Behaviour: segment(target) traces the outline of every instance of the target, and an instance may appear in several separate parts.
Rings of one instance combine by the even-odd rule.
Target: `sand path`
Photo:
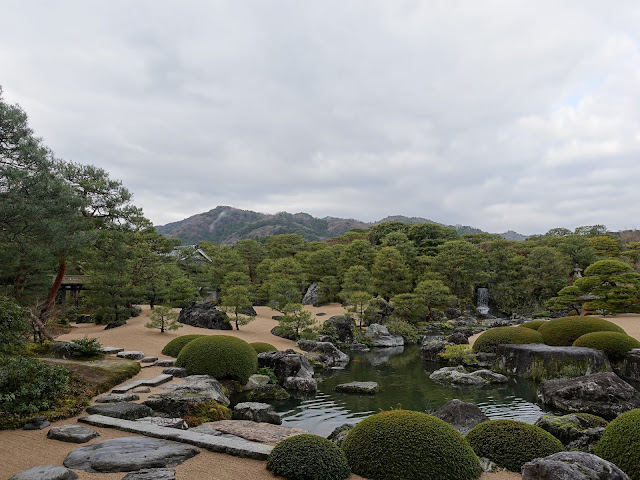
[[[162,334],[157,330],[145,328],[148,318],[149,309],[143,307],[142,315],[131,319],[124,326],[110,330],[91,324],[80,324],[70,333],[58,338],[65,341],[81,338],[85,335],[98,338],[103,345],[121,347],[130,350],[140,350],[149,355],[167,358],[160,353],[166,343],[177,336],[188,334],[221,334],[237,336],[248,342],[262,341],[270,343],[279,349],[295,348],[294,342],[271,335],[270,330],[278,324],[270,317],[277,313],[267,307],[256,307],[257,319],[237,331],[212,331],[189,326],[185,326],[176,331]],[[26,431],[22,430],[0,431],[0,461],[2,478],[8,478],[18,472],[37,465],[61,465],[66,455],[79,445],[46,439],[47,429],[39,431]],[[276,478],[265,469],[265,462],[234,457],[202,450],[202,453],[175,468],[177,480],[187,480],[195,478],[206,478],[218,480],[230,480],[240,478],[244,480],[272,480]],[[632,336],[640,340],[640,315],[629,314],[607,319],[619,325]],[[340,305],[333,304],[322,307],[308,307],[319,321],[344,312]],[[85,472],[78,472],[80,480],[121,480],[125,473],[103,474],[93,474]],[[509,472],[483,474],[480,480],[520,480],[521,474]],[[88,443],[131,435],[111,429],[95,428],[102,436]],[[161,373],[160,367],[143,368],[135,378],[151,378]],[[77,417],[53,423],[57,425],[77,422]],[[354,480],[362,478],[353,474],[349,480]],[[151,394],[157,392],[159,388],[152,388]],[[149,396],[141,394],[142,401]],[[318,317],[319,312],[327,315]]]

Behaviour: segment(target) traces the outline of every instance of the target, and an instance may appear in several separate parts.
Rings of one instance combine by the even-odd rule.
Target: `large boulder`
[[[236,405],[233,410],[232,417],[233,420],[248,420],[260,423],[268,423],[278,425],[282,423],[281,417],[270,404],[257,402],[243,402]]]
[[[558,416],[547,414],[540,417],[535,423],[535,425],[547,431],[560,440],[566,446],[575,441],[580,441],[580,443],[593,444],[597,443],[603,432],[607,422],[601,418],[591,415],[577,414],[573,414]],[[589,438],[584,439],[585,436]]]
[[[392,357],[400,355],[404,352],[404,346],[395,346],[397,347],[378,348],[372,349],[362,354],[362,358],[370,364],[375,367],[376,366],[382,365],[390,361]]]
[[[317,388],[315,379],[313,379],[314,370],[310,363],[303,355],[299,354],[289,348],[287,351],[277,351],[265,352],[258,354],[258,359],[259,367],[268,367],[273,370],[278,380],[279,384],[288,389],[306,391],[316,391]]]
[[[135,420],[142,417],[151,416],[153,413],[152,409],[148,406],[140,404],[127,402],[121,402],[117,403],[110,403],[91,406],[86,408],[86,412],[90,414],[95,414],[128,420]]]
[[[324,322],[323,328],[327,328],[330,324],[335,328],[337,336],[339,341],[345,343],[352,343],[354,340],[353,330],[356,324],[353,318],[349,316],[345,315],[337,315],[331,317]]]
[[[371,341],[371,347],[389,347],[404,346],[404,340],[402,336],[391,334],[386,326],[378,324],[371,324],[367,329],[364,336]]]
[[[550,346],[542,344],[532,344],[516,345],[505,344],[498,345],[494,369],[502,373],[530,378],[537,381],[555,378],[576,377],[601,372],[611,372],[611,367],[605,354],[601,351],[588,348],[575,347]]]
[[[318,293],[318,284],[314,282],[308,287],[307,291],[302,300],[302,305],[308,305],[319,306],[320,300]]]
[[[452,346],[456,344],[446,341],[436,341],[432,342],[426,343],[421,347],[421,354],[424,359],[428,361],[439,362],[446,362],[439,354],[444,352],[450,344]]]
[[[329,342],[321,342],[309,340],[301,340],[297,344],[300,349],[308,353],[307,357],[311,357],[312,361],[320,365],[324,368],[329,368],[335,366],[345,366],[350,360],[349,356],[341,351],[333,344]]]
[[[538,387],[537,394],[538,401],[559,410],[571,412],[580,412],[591,413],[609,419],[614,418],[620,414],[629,410],[640,408],[640,393],[627,383],[612,372],[600,373],[572,378],[549,380],[541,382]]]
[[[524,464],[522,468],[522,480],[629,480],[628,476],[612,463],[605,460],[592,454],[583,452],[560,452],[543,458],[539,458]]]
[[[464,435],[475,426],[489,419],[475,404],[464,402],[458,399],[453,399],[444,405],[432,415],[437,417],[451,425]]]
[[[493,383],[505,383],[509,380],[504,375],[498,374],[489,370],[479,370],[469,373],[461,366],[455,367],[444,367],[435,371],[430,374],[429,378],[434,381],[441,383],[449,383],[457,385],[478,386],[482,386]]]
[[[185,382],[174,386],[170,392],[155,394],[148,397],[144,404],[157,412],[167,414],[173,417],[181,417],[185,415],[189,409],[191,404],[195,404],[207,402],[213,400],[223,405],[228,406],[230,402],[224,393],[220,384],[215,378],[207,375],[194,375],[185,377]]]
[[[188,306],[183,308],[180,312],[178,322],[196,327],[220,330],[232,330],[232,326],[225,312],[217,310],[213,304],[208,302],[191,302]]]
[[[281,385],[267,384],[266,385],[258,386],[254,388],[249,392],[248,397],[250,401],[259,402],[270,401],[268,402],[279,401],[285,401],[291,396]]]
[[[625,379],[635,381],[640,381],[640,349],[633,349],[628,352],[625,359],[622,364],[620,371],[620,376]]]
[[[350,430],[352,430],[355,424],[349,423],[345,423],[335,428],[332,433],[326,438],[335,444],[339,447],[341,446],[344,440],[348,434]]]

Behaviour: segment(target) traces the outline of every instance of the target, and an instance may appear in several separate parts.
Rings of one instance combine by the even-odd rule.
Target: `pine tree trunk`
[[[54,280],[53,284],[43,305],[39,316],[42,323],[46,323],[48,317],[51,311],[55,301],[58,292],[63,280],[64,275],[66,270],[67,264],[65,254],[60,259],[58,271]]]

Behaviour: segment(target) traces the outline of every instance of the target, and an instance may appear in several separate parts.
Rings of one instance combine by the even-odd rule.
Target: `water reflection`
[[[491,419],[507,418],[532,423],[541,415],[542,409],[536,403],[536,384],[524,379],[510,379],[509,383],[478,388],[453,387],[436,383],[429,379],[429,375],[440,366],[421,359],[418,346],[412,346],[402,350],[389,351],[357,353],[351,354],[352,360],[344,370],[323,372],[318,375],[318,393],[314,396],[297,396],[275,407],[283,417],[283,425],[303,428],[313,433],[326,436],[336,427],[346,422],[354,423],[373,413],[399,407],[416,411],[433,412],[452,399],[457,398],[463,401],[474,403]],[[380,393],[371,396],[342,394],[334,392],[335,385],[351,381],[377,381],[380,386]]]

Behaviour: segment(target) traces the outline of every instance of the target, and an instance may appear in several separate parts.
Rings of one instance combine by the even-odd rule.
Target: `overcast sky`
[[[640,227],[640,8],[638,0],[594,1],[444,0],[440,1],[368,0],[92,1],[0,0],[0,81],[6,101],[18,103],[27,111],[33,129],[60,158],[102,167],[134,193],[134,201],[157,226],[224,205],[270,213],[289,211],[373,221],[394,214],[426,217],[442,223],[471,225],[493,232],[543,233],[553,227],[605,224],[612,230]]]

